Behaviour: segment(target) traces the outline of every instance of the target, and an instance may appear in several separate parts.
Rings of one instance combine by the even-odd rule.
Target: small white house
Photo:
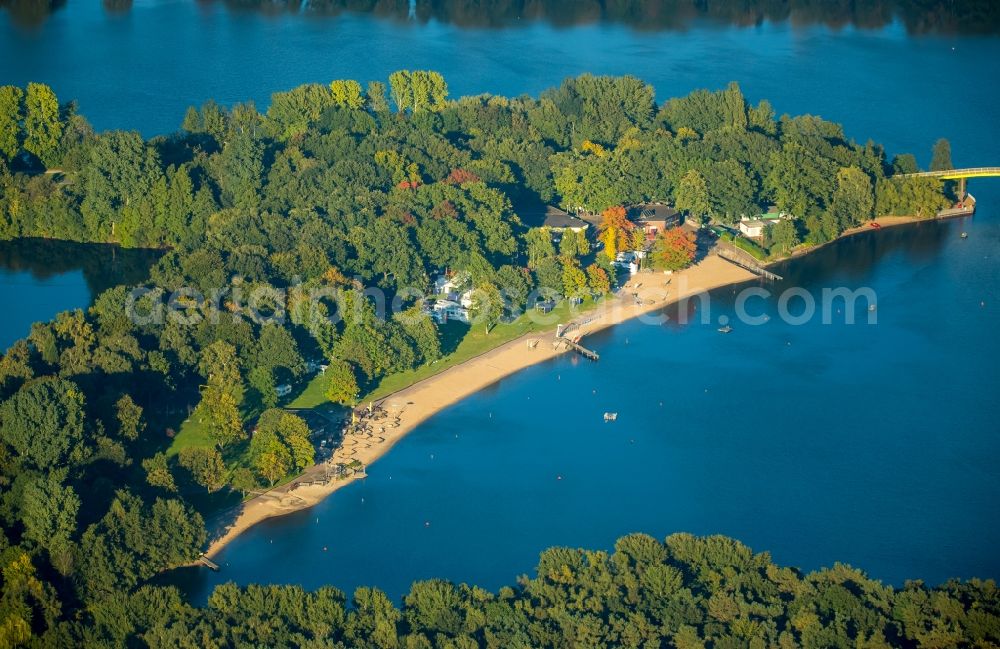
[[[775,224],[783,220],[789,220],[795,218],[791,214],[781,211],[775,206],[771,206],[767,212],[754,217],[741,219],[739,223],[739,229],[741,233],[750,238],[763,238],[767,227]]]
[[[468,324],[470,320],[468,308],[457,302],[451,300],[439,299],[433,305],[431,311],[431,315],[437,323],[443,323],[454,320]]]
[[[469,289],[463,293],[460,297],[459,302],[463,308],[468,309],[472,309],[473,301],[474,289]]]
[[[450,277],[443,275],[438,276],[434,282],[434,289],[435,295],[443,296],[447,299],[452,300],[456,300],[461,291],[468,285],[471,280],[471,276],[468,272],[462,271],[454,274]]]
[[[767,222],[761,220],[744,218],[738,224],[740,232],[745,236],[749,238],[759,238],[763,237]]]

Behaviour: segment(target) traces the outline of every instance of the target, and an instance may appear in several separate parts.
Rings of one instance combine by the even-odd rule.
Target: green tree
[[[528,267],[532,269],[538,268],[541,263],[556,256],[556,252],[552,242],[552,238],[551,231],[547,228],[533,228],[528,230],[525,236],[527,245]]]
[[[304,469],[314,463],[314,448],[309,438],[309,428],[305,421],[297,415],[278,409],[268,409],[260,415],[251,445],[251,456],[256,457],[273,451],[288,461],[288,468]],[[284,452],[279,451],[278,446],[283,448]],[[253,440],[257,440],[256,446]],[[270,480],[270,476],[264,475]]]
[[[120,240],[125,245],[137,245],[145,242],[152,229],[153,211],[149,198],[161,173],[159,157],[154,149],[146,145],[140,135],[135,132],[108,131],[96,138],[89,147],[89,161],[82,173],[85,192],[81,207],[84,223],[89,237],[96,241]]]
[[[326,398],[332,402],[350,406],[356,404],[360,392],[354,369],[350,363],[337,359],[330,359],[325,375],[327,382],[327,387],[325,393]]]
[[[219,387],[210,386],[203,393],[203,397],[198,409],[207,418],[209,431],[214,442],[221,448],[239,441],[245,438],[240,411],[232,393]]]
[[[412,340],[419,355],[419,362],[428,363],[438,360],[442,354],[439,333],[435,324],[431,317],[418,306],[414,306],[398,315],[397,319],[407,336]]]
[[[139,405],[134,402],[130,395],[124,394],[116,403],[116,415],[119,426],[119,433],[122,438],[134,441],[139,438],[146,425],[142,418],[143,410]]]
[[[907,153],[895,156],[892,162],[893,173],[896,175],[916,173],[919,169],[917,164],[916,157],[912,154]]]
[[[176,492],[177,488],[173,475],[170,469],[167,456],[161,452],[143,460],[142,465],[146,473],[146,480],[149,485],[163,489],[169,492]]]
[[[446,103],[448,92],[447,84],[439,73],[431,71],[416,71],[400,70],[389,75],[390,92],[398,112],[402,113],[408,110],[415,114],[423,111],[440,111]]]
[[[794,220],[786,219],[778,222],[771,227],[770,238],[772,242],[772,246],[782,254],[786,254],[801,243],[798,229]]]
[[[836,221],[837,232],[826,232],[829,238],[837,236],[842,230],[869,220],[874,216],[875,198],[871,179],[866,173],[856,167],[839,169],[836,178],[836,190],[832,198],[830,210]]]
[[[389,107],[386,95],[386,88],[385,84],[379,81],[372,81],[367,85],[366,92],[366,100],[371,111],[377,114],[389,113]]]
[[[223,447],[245,438],[239,407],[244,395],[244,389],[235,347],[229,343],[219,340],[204,348],[199,364],[200,371],[207,381],[202,390],[202,399],[198,407],[198,415],[208,420],[209,431],[216,444]]]
[[[89,527],[82,536],[79,556],[80,566],[79,575],[83,580],[88,594],[95,599],[108,597],[133,588],[139,583],[168,568],[175,567],[196,559],[206,538],[203,519],[196,511],[175,499],[157,499],[151,507],[126,490],[119,490],[102,519]]]
[[[259,488],[257,480],[252,471],[246,467],[238,467],[232,473],[230,480],[230,484],[232,488],[238,490],[244,498],[251,492]]]
[[[772,153],[770,157],[771,169],[765,179],[765,185],[780,208],[801,218],[819,214],[827,208],[836,186],[837,166],[834,162],[795,142],[786,142],[780,152]]]
[[[396,107],[397,112],[402,113],[413,107],[413,91],[410,71],[400,70],[390,74],[389,79],[389,86],[392,99]]]
[[[500,320],[504,312],[504,301],[499,289],[492,283],[486,282],[476,287],[472,294],[472,302],[469,310],[470,320],[474,323],[483,323],[487,334]]]
[[[24,93],[18,86],[0,86],[0,156],[9,161],[14,159],[20,151],[21,147],[23,113],[22,105]]]
[[[72,536],[76,533],[77,525],[76,517],[80,507],[80,500],[71,486],[63,484],[66,474],[65,470],[51,472],[48,476],[33,481],[25,488],[21,516],[25,529],[25,537],[37,543],[48,551],[53,564],[63,575],[69,574],[71,569]]]
[[[29,83],[25,97],[24,138],[23,146],[26,151],[35,155],[47,166],[56,165],[63,128],[58,99],[50,87],[44,84]]]
[[[276,406],[279,400],[276,383],[273,370],[267,367],[258,366],[252,369],[248,374],[248,382],[257,394],[261,402],[265,407],[270,408]]]
[[[953,169],[953,165],[951,155],[951,146],[949,141],[944,138],[940,138],[933,146],[930,170],[935,171],[948,170]]]
[[[361,108],[364,104],[365,100],[362,94],[362,89],[360,84],[354,80],[336,80],[330,83],[332,95],[334,105],[354,109]]]
[[[299,351],[298,345],[293,336],[286,327],[271,322],[261,327],[259,337],[260,351],[257,358],[257,366],[271,369],[282,368],[293,376],[298,376],[302,374],[304,367],[304,361]]]
[[[15,459],[27,466],[45,471],[58,467],[80,463],[87,457],[88,450],[85,444],[84,423],[84,397],[78,386],[69,380],[54,378],[41,378],[26,384],[0,407],[0,439],[13,450]]]
[[[269,485],[273,486],[276,481],[287,474],[293,465],[293,460],[291,452],[278,436],[276,429],[259,427],[250,440],[250,454],[254,468]]]
[[[189,471],[194,481],[211,492],[218,491],[225,483],[225,465],[221,455],[216,448],[196,447],[184,447],[179,454],[179,465]]]
[[[584,271],[580,267],[579,262],[574,259],[563,262],[563,294],[569,297],[582,297],[587,289],[587,277]]]
[[[559,245],[559,255],[568,258],[575,258],[587,255],[590,251],[590,247],[584,231],[566,230],[562,235]]]
[[[264,146],[248,132],[235,134],[224,146],[218,158],[218,178],[223,200],[226,205],[245,210],[255,209],[260,201],[260,194],[264,169],[263,160]]]
[[[695,169],[690,169],[681,179],[678,185],[675,196],[676,207],[699,220],[704,216],[708,214],[711,208],[708,190],[704,176]]]
[[[517,313],[525,306],[530,289],[530,275],[526,269],[504,264],[497,271],[495,278],[497,288],[500,290],[505,302]]]

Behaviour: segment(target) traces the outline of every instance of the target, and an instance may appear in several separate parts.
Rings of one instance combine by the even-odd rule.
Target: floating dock
[[[221,569],[220,566],[203,554],[200,556],[199,561],[201,563],[212,570],[218,573]]]

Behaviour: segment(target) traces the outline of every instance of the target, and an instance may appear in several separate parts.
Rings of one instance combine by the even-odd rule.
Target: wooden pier
[[[571,339],[563,336],[561,336],[556,339],[555,345],[565,344],[566,346],[592,361],[599,361],[599,354],[579,344],[578,340]]]
[[[201,563],[212,570],[218,573],[221,569],[220,566],[203,554],[200,556],[199,561]]]
[[[758,276],[774,281],[779,281],[784,278],[770,271],[753,261],[747,259],[743,259],[729,251],[725,249],[719,249],[717,253],[719,257]]]

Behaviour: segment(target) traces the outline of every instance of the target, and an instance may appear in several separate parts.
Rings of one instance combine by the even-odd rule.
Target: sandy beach
[[[437,412],[517,371],[567,352],[565,345],[555,348],[555,323],[550,330],[523,336],[384,398],[379,403],[398,424],[377,436],[349,436],[328,461],[310,468],[296,480],[245,502],[234,519],[225,526],[210,530],[211,540],[206,555],[212,557],[241,533],[263,520],[311,507],[356,478],[329,481],[325,484],[300,484],[321,478],[332,465],[358,460],[369,467],[409,432]],[[722,286],[754,279],[754,275],[711,254],[693,267],[671,275],[649,272],[635,274],[615,297],[605,299],[595,307],[575,316],[573,335],[586,335],[640,316],[653,313],[672,303]]]
[[[409,432],[437,412],[522,369],[568,352],[565,346],[554,347],[556,323],[550,330],[523,336],[390,395],[378,402],[398,424],[373,437],[349,435],[330,459],[309,469],[294,481],[244,502],[231,522],[210,529],[210,543],[206,555],[211,558],[240,534],[261,521],[311,507],[358,477],[331,480],[321,484],[301,484],[320,480],[333,465],[359,460],[368,468]],[[714,255],[709,255],[693,267],[671,274],[643,272],[633,276],[616,296],[608,298],[574,318],[572,336],[586,335],[640,316],[648,316],[668,305],[703,292],[757,278],[752,274]],[[875,220],[884,228],[915,222],[920,219],[904,216],[885,216]],[[841,238],[872,230],[871,226],[867,224],[843,232]],[[822,246],[813,246],[792,254],[792,259],[815,251]]]

